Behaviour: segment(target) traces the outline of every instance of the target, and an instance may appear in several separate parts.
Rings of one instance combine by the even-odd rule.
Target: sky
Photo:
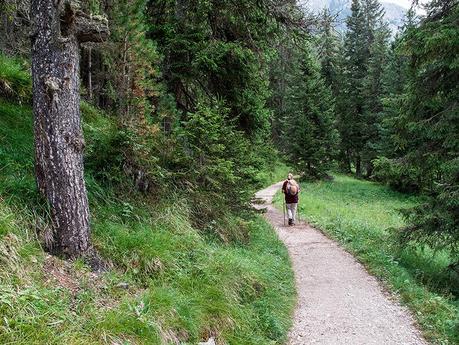
[[[411,5],[411,0],[385,0],[385,2],[389,2],[392,3],[397,4],[405,8],[409,8]]]
[[[411,7],[412,1],[413,0],[384,0],[384,2],[388,2],[400,5],[401,6],[408,9],[409,8]],[[425,4],[429,2],[429,0],[420,0],[419,3],[421,4]]]

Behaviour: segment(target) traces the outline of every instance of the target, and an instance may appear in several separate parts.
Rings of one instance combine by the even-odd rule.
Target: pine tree
[[[380,129],[382,121],[383,105],[383,97],[385,96],[384,79],[385,67],[388,60],[388,41],[390,36],[390,32],[381,22],[380,25],[374,33],[374,38],[369,50],[369,54],[367,74],[363,82],[363,90],[362,90],[364,101],[363,115],[365,124],[364,131],[364,139],[365,145],[362,152],[362,162],[365,164],[367,177],[371,177],[373,170],[373,160],[376,159],[379,153],[379,146],[381,141],[380,134]]]
[[[409,30],[404,38],[404,49],[410,56],[410,69],[408,86],[404,95],[400,114],[396,121],[399,129],[397,143],[404,147],[405,154],[401,164],[416,172],[419,177],[418,183],[429,198],[427,202],[408,213],[409,226],[403,234],[404,240],[425,243],[436,249],[447,248],[459,257],[459,105],[459,65],[457,65],[459,28],[457,24],[459,17],[459,4],[455,1],[434,1],[427,7],[428,15],[417,28]]]
[[[294,61],[294,67],[289,78],[286,102],[286,114],[283,120],[283,148],[289,157],[292,164],[296,165],[299,171],[304,171],[307,176],[314,178],[324,177],[330,167],[331,160],[335,152],[335,147],[337,139],[337,133],[334,128],[333,120],[334,110],[334,104],[331,91],[322,78],[317,60],[311,55],[309,46],[303,51],[299,52],[299,56]]]
[[[319,33],[317,37],[318,53],[321,65],[321,73],[324,78],[325,83],[332,89],[334,97],[338,94],[339,82],[339,59],[341,40],[339,35],[335,30],[334,25],[334,18],[328,9],[324,9],[321,15],[320,20]]]
[[[381,107],[383,65],[386,57],[387,42],[389,34],[383,22],[383,10],[381,4],[376,0],[353,0],[351,8],[352,14],[347,20],[347,30],[344,42],[342,65],[342,83],[340,89],[340,93],[337,98],[339,103],[338,124],[341,137],[341,154],[345,161],[346,170],[350,171],[351,161],[354,163],[357,176],[361,176],[365,164],[367,176],[371,175],[373,169],[371,161],[376,157],[379,114]]]
[[[365,18],[362,6],[359,0],[353,0],[351,8],[352,14],[347,20],[347,31],[345,36],[343,52],[342,81],[342,85],[339,96],[341,112],[338,115],[338,128],[340,132],[342,157],[344,157],[347,168],[350,172],[351,166],[351,162],[354,161],[357,175],[361,175],[361,152],[364,146],[363,136],[364,132],[363,106],[364,102],[362,93],[363,83],[366,73],[366,67],[368,55],[367,50],[367,41],[365,35]]]

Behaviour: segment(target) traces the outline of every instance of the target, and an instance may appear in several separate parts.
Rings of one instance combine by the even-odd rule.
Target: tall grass
[[[20,102],[29,100],[31,96],[32,88],[30,74],[25,69],[26,61],[22,61],[5,56],[0,51],[0,97],[5,97],[13,99]]]
[[[88,148],[86,177],[91,202],[93,238],[94,245],[111,265],[111,270],[99,276],[92,274],[82,261],[66,262],[50,256],[42,250],[37,235],[46,224],[46,208],[36,190],[33,175],[32,109],[0,100],[0,344],[195,344],[212,336],[224,344],[282,344],[286,337],[294,302],[293,276],[286,250],[273,231],[261,217],[238,218],[230,215],[222,221],[246,233],[244,241],[224,243],[193,228],[189,220],[190,206],[186,200],[173,196],[159,203],[134,193],[113,188],[96,178],[96,169],[105,163],[103,153],[117,137],[116,125],[111,118],[83,104],[85,134]]]
[[[397,193],[384,186],[374,183],[355,179],[347,176],[337,175],[331,182],[302,183],[299,211],[305,219],[339,242],[365,264],[370,273],[382,279],[391,290],[400,296],[403,302],[410,307],[419,322],[426,337],[436,344],[457,344],[459,340],[459,307],[458,298],[459,280],[447,270],[450,260],[448,253],[431,251],[427,248],[400,248],[397,242],[397,232],[404,224],[404,220],[399,211],[400,209],[412,207],[420,201],[417,197]],[[282,199],[277,194],[276,200],[279,205]]]

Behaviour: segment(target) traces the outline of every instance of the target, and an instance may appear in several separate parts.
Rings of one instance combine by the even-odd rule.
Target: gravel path
[[[291,227],[283,226],[283,214],[272,206],[272,197],[281,188],[282,182],[256,193],[256,197],[265,201],[265,205],[259,205],[258,208],[266,208],[265,216],[274,227],[280,238],[287,246],[293,266],[298,297],[293,326],[289,333],[288,344],[292,345],[309,344],[337,345],[341,344],[358,345],[404,345],[427,344],[414,324],[414,320],[407,309],[403,307],[381,287],[377,280],[373,277],[348,253],[336,243],[325,236],[319,231],[304,223]]]

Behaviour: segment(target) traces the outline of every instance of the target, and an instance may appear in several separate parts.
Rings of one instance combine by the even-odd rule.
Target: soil
[[[329,345],[347,344],[352,345],[409,345],[428,344],[417,328],[413,317],[407,309],[399,304],[396,297],[388,293],[377,279],[371,276],[355,258],[318,230],[303,222],[293,226],[284,225],[283,214],[272,205],[272,200],[276,192],[281,189],[282,183],[278,183],[256,193],[256,198],[264,201],[264,205],[256,204],[255,208],[265,208],[265,216],[275,229],[279,237],[285,244],[288,249],[294,271],[297,294],[297,304],[294,314],[293,325],[289,333],[287,344],[292,345],[314,344]]]

